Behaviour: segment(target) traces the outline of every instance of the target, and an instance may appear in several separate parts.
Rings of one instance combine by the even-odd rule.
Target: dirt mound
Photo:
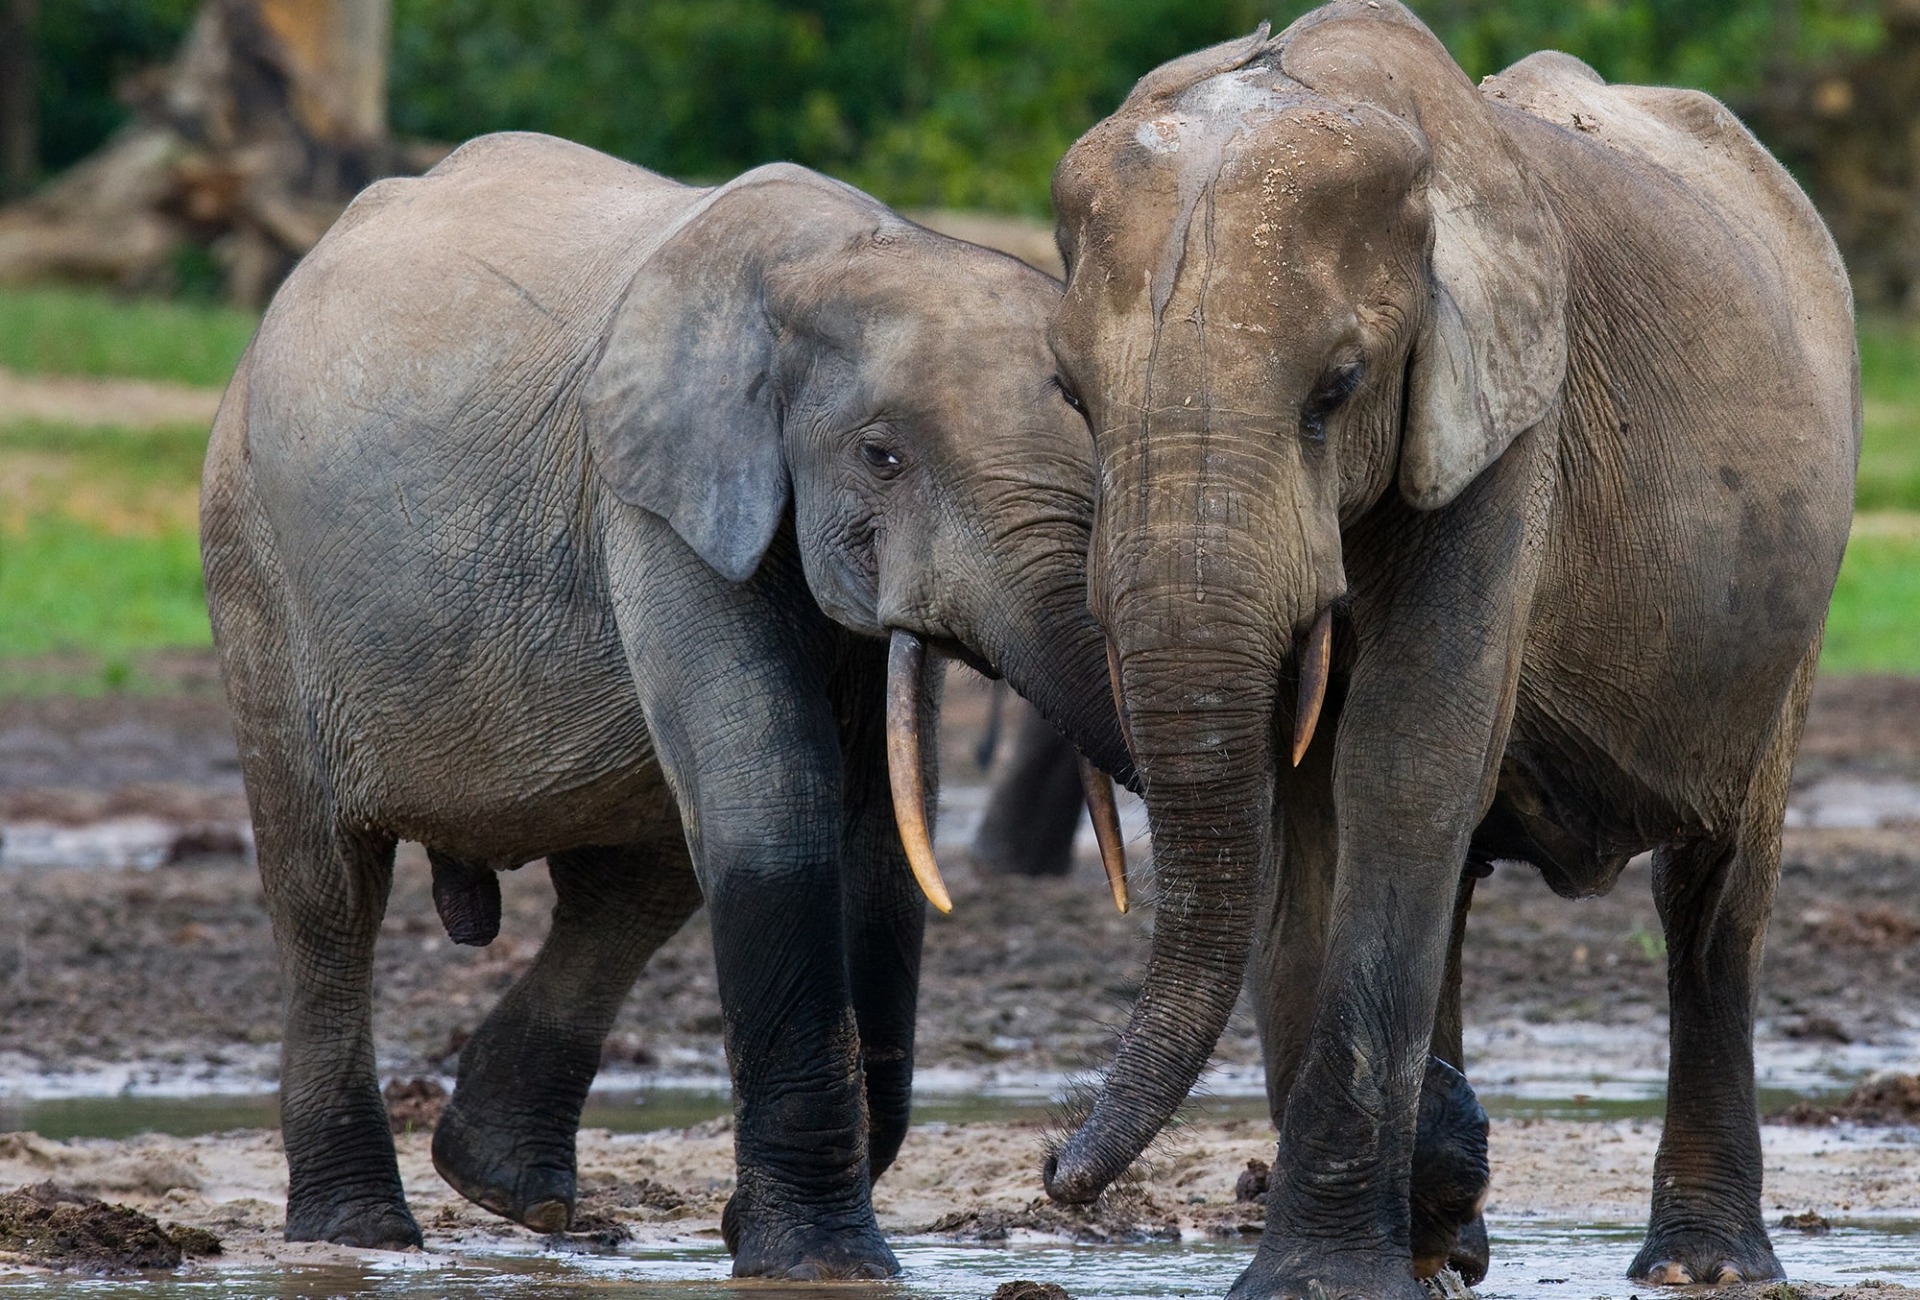
[[[1835,1106],[1824,1106],[1810,1102],[1798,1102],[1770,1118],[1770,1122],[1803,1126],[1823,1126],[1843,1122],[1874,1126],[1920,1125],[1920,1075],[1889,1073],[1874,1076],[1861,1084]]]
[[[583,1213],[613,1214],[622,1212],[649,1211],[659,1215],[680,1210],[691,1203],[689,1197],[674,1188],[649,1178],[630,1179],[603,1177],[586,1177],[581,1180],[580,1210],[576,1215],[576,1225]]]
[[[923,1230],[929,1233],[948,1236],[957,1240],[989,1242],[1006,1241],[1016,1231],[1028,1231],[1066,1239],[1077,1244],[1137,1244],[1181,1239],[1180,1216],[1137,1188],[1111,1190],[1089,1206],[1063,1206],[1041,1197],[1016,1210],[987,1207],[969,1208],[946,1214]]]
[[[149,1216],[126,1206],[107,1203],[43,1181],[0,1196],[0,1254],[32,1265],[94,1273],[116,1273],[177,1267],[185,1256],[220,1254],[222,1244],[213,1233],[197,1228],[165,1227]]]
[[[409,1080],[393,1079],[384,1087],[383,1096],[392,1132],[398,1136],[414,1130],[432,1131],[448,1101],[448,1093],[442,1084],[431,1078],[420,1077]]]

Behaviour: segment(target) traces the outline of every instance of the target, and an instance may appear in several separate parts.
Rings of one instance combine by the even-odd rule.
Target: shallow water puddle
[[[1083,1247],[1038,1243],[992,1246],[909,1240],[895,1244],[904,1273],[896,1283],[823,1288],[730,1282],[726,1255],[715,1245],[634,1247],[611,1255],[469,1253],[382,1257],[357,1266],[222,1269],[201,1267],[177,1276],[108,1279],[0,1278],[0,1295],[54,1299],[73,1297],[235,1300],[256,1297],[296,1300],[339,1295],[416,1300],[452,1295],[590,1300],[594,1297],[657,1294],[692,1300],[750,1300],[754,1297],[884,1297],[888,1300],[983,1300],[1002,1282],[1023,1278],[1059,1283],[1077,1300],[1124,1300],[1223,1296],[1252,1254],[1250,1243]],[[1620,1276],[1640,1240],[1638,1227],[1525,1220],[1493,1223],[1494,1268],[1476,1293],[1484,1300],[1613,1300],[1650,1292]],[[1843,1284],[1875,1279],[1911,1285],[1920,1281],[1920,1220],[1841,1224],[1821,1237],[1777,1232],[1775,1246],[1791,1277],[1798,1281]]]
[[[96,1138],[122,1139],[152,1133],[186,1138],[243,1129],[278,1128],[278,1097],[273,1092],[192,1096],[128,1095],[25,1099],[0,1097],[0,1132],[31,1131],[49,1139]],[[1554,1095],[1481,1094],[1483,1103],[1493,1118],[1530,1118],[1593,1121],[1660,1117],[1664,1110],[1664,1084],[1642,1085],[1595,1076],[1572,1090]],[[685,1128],[729,1115],[732,1105],[726,1092],[703,1088],[665,1088],[593,1094],[583,1113],[581,1126],[626,1134]],[[1056,1092],[1037,1089],[1004,1095],[920,1094],[914,1100],[914,1124],[1047,1122],[1059,1112]],[[1229,1094],[1194,1098],[1183,1113],[1192,1120],[1263,1119],[1267,1114],[1265,1094]],[[1759,1089],[1761,1112],[1766,1115],[1801,1100],[1829,1101],[1846,1091],[1844,1080],[1825,1087]]]

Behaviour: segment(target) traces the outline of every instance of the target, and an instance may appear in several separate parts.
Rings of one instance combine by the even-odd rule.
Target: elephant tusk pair
[[[1294,767],[1299,765],[1312,741],[1324,702],[1330,667],[1332,616],[1330,607],[1320,613],[1300,651],[1298,662],[1298,688],[1291,758]]]
[[[896,628],[890,638],[885,712],[887,762],[896,823],[913,876],[932,906],[945,915],[954,907],[934,857],[926,812],[927,804],[922,762],[922,703],[926,696],[927,663],[924,642],[914,634]],[[1108,881],[1116,907],[1124,914],[1129,909],[1124,848],[1111,780],[1084,759],[1080,759],[1080,773]]]

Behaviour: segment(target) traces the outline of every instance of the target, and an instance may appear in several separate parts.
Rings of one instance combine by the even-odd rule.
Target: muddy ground
[[[171,693],[0,701],[0,824],[31,830],[144,819],[176,828],[165,865],[149,871],[23,870],[0,873],[10,903],[0,914],[0,1078],[133,1062],[272,1077],[279,985],[257,879],[243,859],[244,803],[224,709],[205,656],[175,655],[144,668]],[[1135,992],[1152,916],[1150,901],[1125,918],[1114,914],[1090,859],[1068,881],[1028,882],[978,876],[955,848],[942,854],[958,907],[929,925],[920,1028],[921,1065],[1010,1073],[1076,1071],[1100,1064]],[[1896,1055],[1920,1034],[1920,824],[1877,828],[1791,830],[1764,978],[1760,1040],[1800,1060],[1825,1050],[1844,1063],[1875,1047]],[[1484,1052],[1558,1040],[1582,1026],[1643,1069],[1664,1050],[1665,964],[1644,864],[1632,867],[1610,897],[1573,902],[1554,897],[1531,871],[1503,865],[1480,887],[1472,915],[1465,977],[1467,1020]],[[423,853],[404,845],[379,954],[376,1024],[382,1064],[398,1075],[449,1070],[457,1047],[537,952],[552,894],[538,863],[506,876],[502,935],[485,950],[452,946],[433,913]],[[657,954],[608,1045],[610,1066],[680,1075],[720,1073],[719,1012],[703,915]],[[1850,779],[1920,782],[1920,679],[1840,678],[1821,683],[1796,779],[1803,788]],[[970,755],[986,699],[978,679],[957,677],[949,696],[943,765],[962,803],[981,780]],[[1221,1043],[1220,1062],[1247,1067],[1259,1060],[1251,1023],[1242,1010]]]
[[[206,656],[173,655],[140,667],[166,694],[0,701],[0,824],[41,834],[120,823],[171,828],[163,863],[146,870],[24,869],[0,871],[0,1091],[34,1090],[52,1077],[263,1086],[275,1073],[279,983],[257,881],[243,854],[244,803],[223,707]],[[942,851],[957,909],[929,924],[919,1061],[964,1086],[1051,1078],[1100,1065],[1136,988],[1153,908],[1115,916],[1090,856],[1063,882],[981,878],[952,844]],[[1634,866],[1611,897],[1574,903],[1554,897],[1530,871],[1503,866],[1480,887],[1465,966],[1471,1073],[1494,1093],[1552,1075],[1564,1091],[1617,1078],[1657,1079],[1665,1048],[1664,966],[1645,865]],[[1791,830],[1760,1009],[1761,1065],[1796,1077],[1920,1063],[1920,825]],[[876,1198],[888,1231],[993,1240],[1038,1231],[1086,1240],[1239,1237],[1257,1232],[1258,1211],[1232,1199],[1246,1160],[1272,1154],[1265,1122],[1195,1120],[1155,1151],[1145,1181],[1090,1214],[1067,1214],[1036,1200],[1042,1124],[946,1124],[918,1129]],[[228,1240],[228,1259],[297,1262],[330,1258],[329,1250],[277,1241],[285,1171],[273,1132],[56,1142],[31,1135],[0,1136],[0,1190],[40,1182],[141,1207],[163,1221],[212,1229]],[[483,951],[450,945],[432,910],[424,855],[405,846],[380,947],[376,1023],[382,1068],[396,1078],[450,1073],[459,1044],[535,955],[552,895],[538,863],[506,877],[502,935]],[[1499,1118],[1494,1126],[1495,1215],[1643,1222],[1657,1122]],[[583,1211],[602,1239],[711,1241],[732,1174],[725,1121],[690,1130],[582,1136]],[[1768,1126],[1768,1213],[1885,1218],[1920,1208],[1920,1145],[1913,1132]],[[608,1044],[607,1068],[637,1082],[722,1075],[719,1010],[702,916],[657,955]],[[1920,784],[1920,681],[1863,678],[1826,681],[1818,692],[1797,781],[1804,793],[1862,782]],[[529,1236],[458,1200],[432,1173],[420,1134],[400,1138],[406,1182],[431,1247],[454,1249]],[[962,805],[979,800],[971,754],[986,700],[977,680],[950,689],[943,761]],[[1257,1043],[1243,1008],[1219,1048],[1227,1084],[1256,1082]]]

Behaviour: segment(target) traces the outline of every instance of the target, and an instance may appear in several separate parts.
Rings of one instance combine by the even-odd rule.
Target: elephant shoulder
[[[1790,177],[1729,109],[1709,94],[1680,88],[1609,84],[1584,62],[1563,53],[1548,51],[1529,56],[1481,84],[1482,94],[1491,101],[1516,109],[1609,150],[1642,169],[1657,169],[1700,198],[1743,205],[1769,197],[1801,199]]]
[[[1554,125],[1568,137],[1605,148],[1644,184],[1659,186],[1711,211],[1715,221],[1751,250],[1764,250],[1784,267],[1800,267],[1784,278],[1804,281],[1807,290],[1851,310],[1850,292],[1837,252],[1821,218],[1790,175],[1725,105],[1705,93],[1679,88],[1609,84],[1582,61],[1553,51],[1534,54],[1482,83],[1481,91],[1489,100]]]

